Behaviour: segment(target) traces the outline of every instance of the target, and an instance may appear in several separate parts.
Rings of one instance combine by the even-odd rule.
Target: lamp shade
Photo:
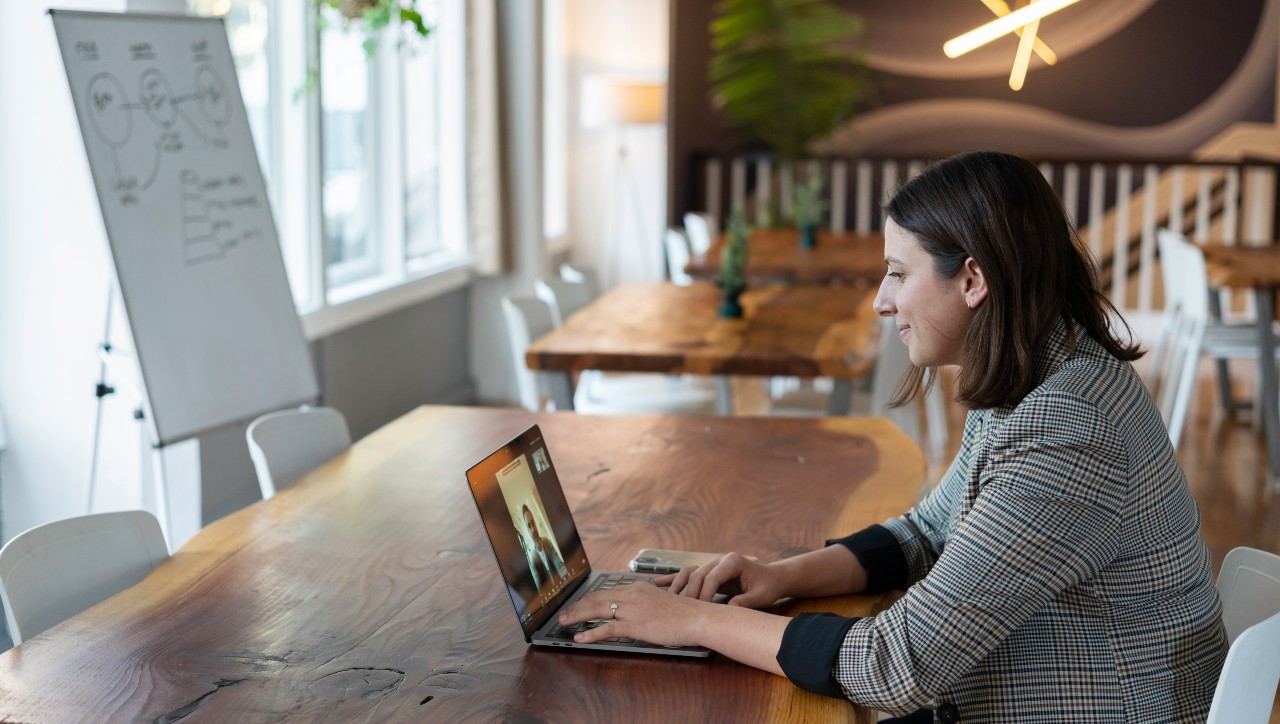
[[[665,84],[661,82],[596,75],[584,77],[582,88],[581,109],[581,126],[588,128],[608,127],[626,125],[660,123],[663,119],[665,108]]]

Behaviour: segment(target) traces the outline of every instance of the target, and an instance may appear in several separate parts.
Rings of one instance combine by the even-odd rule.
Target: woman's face
[[[877,314],[894,318],[900,338],[908,346],[910,359],[915,366],[924,368],[960,364],[963,358],[963,341],[972,316],[971,305],[975,306],[985,298],[985,283],[979,295],[972,284],[975,273],[981,277],[971,259],[952,280],[940,278],[934,269],[932,257],[922,248],[913,234],[904,230],[891,219],[887,219],[884,230],[887,273],[880,286],[874,305]]]

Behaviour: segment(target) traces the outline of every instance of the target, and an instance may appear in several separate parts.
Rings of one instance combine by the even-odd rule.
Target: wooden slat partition
[[[1222,162],[1185,160],[1045,159],[1036,161],[1039,170],[1060,195],[1065,211],[1098,261],[1100,276],[1113,302],[1125,313],[1151,313],[1164,307],[1155,236],[1157,228],[1170,227],[1200,242],[1259,244],[1279,239],[1280,164],[1266,161]],[[677,209],[677,217],[687,210],[709,211],[722,220],[734,206],[744,208],[756,224],[781,223],[789,213],[793,186],[816,173],[826,177],[827,226],[838,231],[873,232],[883,228],[883,205],[900,184],[921,172],[927,161],[912,158],[822,157],[798,161],[795,174],[766,153],[729,155],[695,155],[693,197],[685,200],[686,208]],[[1223,308],[1248,313],[1247,298],[1238,292],[1234,300],[1226,293]],[[729,195],[722,192],[724,166],[729,167]]]

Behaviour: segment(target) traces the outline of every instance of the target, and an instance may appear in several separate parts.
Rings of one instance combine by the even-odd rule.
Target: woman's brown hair
[[[1099,288],[1095,262],[1069,222],[1056,195],[1036,167],[1024,159],[999,152],[980,151],[961,154],[935,164],[902,186],[884,208],[888,217],[911,234],[933,258],[934,271],[943,279],[953,278],[971,257],[983,271],[989,290],[987,299],[976,308],[964,342],[963,360],[957,383],[957,401],[974,410],[1019,403],[1036,386],[1035,361],[1046,339],[1060,317],[1075,322],[1119,360],[1132,361],[1144,354],[1137,344],[1117,336],[1111,325],[1111,315],[1131,330]],[[906,404],[924,389],[924,370],[912,366],[900,381],[893,404]]]

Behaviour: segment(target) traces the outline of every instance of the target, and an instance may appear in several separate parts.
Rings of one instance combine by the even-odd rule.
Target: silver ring
[[[611,612],[611,620],[616,620],[616,616],[618,605],[615,601],[610,604]]]

